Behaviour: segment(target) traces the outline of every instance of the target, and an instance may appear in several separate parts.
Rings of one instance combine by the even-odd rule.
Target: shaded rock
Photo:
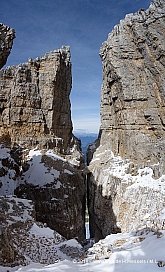
[[[72,150],[74,155],[63,156],[63,157],[51,150],[40,150],[36,149],[28,151],[16,145],[12,148],[6,148],[0,145],[0,178],[1,182],[0,187],[0,195],[16,195],[21,198],[25,198],[33,200],[35,205],[37,220],[47,224],[48,226],[57,231],[67,239],[76,238],[81,242],[85,237],[85,184],[83,172],[78,168],[79,162],[79,155],[76,161],[76,151]]]
[[[77,169],[74,165],[68,162],[63,158],[58,156],[51,151],[37,151],[31,156],[29,156],[30,161],[26,160],[29,165],[28,170],[21,174],[21,179],[14,192],[18,197],[32,199],[35,205],[37,220],[44,223],[46,222],[48,226],[58,232],[67,239],[76,238],[81,242],[85,237],[85,186],[84,177],[81,171]]]
[[[15,33],[14,29],[10,28],[10,27],[5,25],[1,23],[0,24],[0,70],[6,63],[7,59],[9,55],[13,44],[13,40],[15,37]]]
[[[64,259],[72,259],[76,258],[78,259],[82,256],[84,252],[80,244],[75,240],[68,241],[57,232],[52,230],[44,225],[45,224],[40,223],[35,220],[35,210],[32,201],[9,196],[11,197],[0,197],[0,218],[2,218],[0,226],[0,265],[5,266],[10,266],[12,267],[20,265],[27,265],[31,262],[35,263],[50,264],[57,262]],[[65,253],[63,249],[63,248],[65,248]]]

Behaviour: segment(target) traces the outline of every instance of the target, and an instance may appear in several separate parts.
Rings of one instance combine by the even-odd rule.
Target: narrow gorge
[[[37,262],[42,259],[39,252],[36,258],[26,248],[26,257],[21,248],[25,249],[23,236],[37,225],[43,229],[49,227],[54,231],[55,243],[69,239],[76,238],[81,244],[85,239],[85,210],[88,206],[90,236],[96,242],[110,234],[146,228],[155,230],[160,229],[165,229],[165,219],[160,218],[165,202],[165,57],[165,2],[161,0],[153,0],[147,10],[140,10],[134,14],[129,14],[116,26],[102,45],[100,52],[102,63],[103,79],[101,93],[101,123],[98,139],[87,148],[87,166],[85,165],[80,140],[74,136],[71,115],[70,93],[72,86],[72,71],[70,47],[65,46],[45,54],[39,58],[33,59],[29,58],[27,62],[16,66],[11,66],[0,70],[0,205],[1,209],[0,242],[0,265],[11,265],[16,262],[22,265],[28,264],[29,259]],[[15,31],[7,26],[0,24],[0,69],[4,66],[10,53],[15,35]],[[54,239],[51,245],[51,259],[46,264],[54,263],[58,258],[52,250]],[[28,234],[28,247],[32,248],[34,235]],[[63,245],[60,250],[64,253],[67,245]],[[80,249],[78,253],[80,257],[82,253]]]

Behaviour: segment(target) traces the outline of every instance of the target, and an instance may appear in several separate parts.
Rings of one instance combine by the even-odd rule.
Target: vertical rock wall
[[[153,1],[147,11],[140,10],[136,13],[127,15],[125,19],[120,22],[109,35],[107,41],[103,43],[100,52],[103,65],[103,81],[101,97],[101,129],[102,133],[101,142],[103,144],[108,141],[110,149],[117,155],[118,154],[124,158],[129,158],[139,165],[144,166],[150,164],[160,164],[159,170],[161,175],[164,171],[165,167],[164,149],[165,141],[165,50],[165,6],[164,1]]]
[[[101,95],[101,113],[100,146],[95,153],[92,161],[89,166],[89,204],[91,231],[93,236],[97,239],[103,238],[109,233],[134,229],[140,225],[144,218],[148,218],[148,223],[151,227],[151,221],[154,220],[154,211],[162,208],[164,203],[165,145],[165,2],[162,0],[154,0],[146,11],[141,9],[137,13],[127,15],[113,30],[108,36],[107,41],[103,43],[100,52],[103,68],[103,81]]]
[[[0,83],[1,81],[0,100],[1,104],[0,109],[0,119],[1,123],[0,136],[10,135],[12,145],[15,143],[27,146],[34,146],[38,144],[43,147],[55,147],[61,144],[56,138],[61,138],[63,148],[66,150],[72,139],[72,127],[69,96],[70,94],[72,82],[70,55],[70,47],[62,47],[61,49],[50,52],[41,57],[34,60],[30,59],[26,63],[15,66],[8,67],[4,70],[0,71]]]

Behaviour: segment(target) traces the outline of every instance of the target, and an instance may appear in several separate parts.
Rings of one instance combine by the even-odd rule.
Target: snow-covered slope
[[[78,151],[76,156],[65,156],[65,158],[55,153],[52,149],[46,150],[40,150],[37,148],[30,150],[24,149],[18,146],[16,147],[14,151],[17,155],[17,157],[19,153],[20,157],[19,162],[15,160],[12,156],[13,150],[12,148],[8,148],[0,144],[0,195],[13,195],[15,190],[19,185],[24,183],[24,182],[41,187],[47,184],[51,184],[56,178],[57,182],[61,174],[64,173],[72,175],[76,171],[75,166],[79,166],[80,155]],[[74,155],[76,152],[74,149],[73,151]]]
[[[0,264],[5,266],[10,265],[8,266],[28,265],[32,263],[52,264],[58,261],[61,261],[66,259],[70,260],[77,259],[81,258],[84,252],[81,245],[74,239],[67,240],[58,233],[48,227],[44,224],[40,223],[35,220],[35,212],[33,202],[28,200],[18,198],[11,196],[5,197],[0,197],[0,216],[1,220],[0,233]],[[2,269],[0,267],[0,272]]]
[[[165,221],[161,222],[156,218],[159,216],[160,212],[165,206],[165,175],[163,175],[159,178],[154,178],[152,166],[148,161],[148,167],[140,168],[129,160],[124,159],[119,156],[114,156],[113,152],[101,145],[97,149],[88,168],[89,172],[89,203],[92,237],[95,237],[97,241],[111,233],[124,232],[128,232],[142,227],[165,228]]]
[[[20,172],[21,168],[11,156],[11,149],[6,147],[2,145],[0,145],[0,195],[13,195],[14,193],[14,191],[17,185],[17,180],[19,177]],[[18,154],[19,152],[20,151],[18,147]]]
[[[32,263],[26,267],[21,266],[13,268],[9,268],[9,271],[36,272],[44,271],[45,272],[79,272],[77,271],[86,272],[116,272],[120,271],[125,272],[139,272],[143,271],[148,272],[156,272],[165,271],[165,257],[164,253],[165,245],[165,231],[152,231],[148,229],[143,229],[128,233],[108,235],[105,239],[100,241],[91,248],[90,248],[86,254],[83,258],[75,259],[70,260],[67,256],[64,260],[59,260],[51,265],[46,265],[39,263]],[[6,272],[6,268],[0,266],[0,272]],[[67,242],[71,245],[74,241]]]
[[[95,244],[85,252],[82,247],[75,239],[67,240],[57,233],[46,226],[35,221],[34,207],[31,201],[8,196],[0,198],[0,203],[2,212],[0,216],[4,215],[2,222],[0,239],[1,243],[1,256],[7,245],[6,258],[6,266],[10,257],[14,256],[11,252],[15,252],[16,259],[13,263],[12,267],[4,266],[0,266],[0,272],[4,272],[8,271],[13,272],[56,272],[101,272],[139,272],[143,271],[148,272],[154,272],[165,271],[165,257],[164,253],[165,245],[165,230],[147,228],[143,228],[127,233],[112,234]],[[163,222],[165,218],[165,209],[163,209],[157,219]],[[5,233],[5,229],[8,224],[8,231]],[[7,244],[4,247],[4,237]]]

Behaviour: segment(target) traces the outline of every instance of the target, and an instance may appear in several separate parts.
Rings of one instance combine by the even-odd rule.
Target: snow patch
[[[46,155],[54,159],[55,160],[60,160],[64,162],[68,161],[67,160],[60,156],[54,153],[52,149],[49,149],[46,153]]]
[[[74,174],[70,171],[66,169],[65,168],[64,173],[71,175],[72,175]]]
[[[58,179],[60,175],[60,171],[58,171],[52,167],[49,169],[41,162],[42,156],[42,154],[40,150],[32,149],[34,150],[30,150],[29,155],[27,156],[29,159],[30,168],[27,170],[23,176],[24,178],[29,184],[38,185],[41,187],[47,184],[53,183],[55,178]],[[59,188],[58,184],[57,187],[58,188]]]
[[[34,223],[31,228],[30,231],[31,234],[34,234],[38,236],[43,236],[49,238],[54,238],[54,231],[48,227],[45,228],[45,227],[42,228],[37,226],[36,223]]]

